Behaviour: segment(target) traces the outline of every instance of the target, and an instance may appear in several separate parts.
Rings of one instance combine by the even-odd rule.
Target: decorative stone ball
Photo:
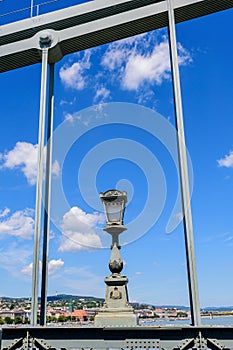
[[[120,273],[122,271],[123,267],[123,262],[121,261],[113,260],[115,261],[110,261],[109,264],[109,268],[112,273]]]

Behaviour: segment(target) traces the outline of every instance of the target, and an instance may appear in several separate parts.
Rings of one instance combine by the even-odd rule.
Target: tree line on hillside
[[[16,324],[14,325],[23,324],[30,324],[30,320],[28,318],[24,319],[22,317],[18,316],[14,318],[14,319],[8,316],[4,318],[0,317],[0,325],[5,325],[3,324],[11,325]],[[60,317],[50,316],[49,315],[46,319],[47,323],[56,323],[75,322],[80,322],[80,319],[76,317],[76,318],[70,316],[66,317],[62,315],[58,316]],[[94,317],[93,316],[89,318],[90,321],[94,321]],[[38,315],[38,319],[37,320],[39,324],[40,319]],[[87,321],[87,318],[84,317],[84,321]]]

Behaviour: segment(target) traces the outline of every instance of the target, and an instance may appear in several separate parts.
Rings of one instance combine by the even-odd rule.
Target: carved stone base
[[[128,280],[126,276],[119,274],[115,273],[105,278],[106,288],[106,295],[105,302],[104,306],[100,309],[98,314],[95,317],[95,326],[99,327],[114,326],[112,327],[118,326],[122,327],[123,326],[129,327],[136,326],[138,323],[137,317],[134,312],[133,308],[129,305],[128,300],[127,286]]]
[[[127,311],[119,310],[115,311],[105,310],[101,309],[97,315],[95,317],[95,326],[98,327],[133,327],[137,326],[138,322],[137,321],[137,317],[134,313],[133,311]]]

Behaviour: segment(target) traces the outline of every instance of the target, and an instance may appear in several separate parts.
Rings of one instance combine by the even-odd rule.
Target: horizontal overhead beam
[[[54,43],[49,51],[49,63],[58,61],[65,55],[92,47],[104,44],[138,34],[157,29],[167,26],[168,22],[167,13],[167,0],[108,0],[107,2],[103,0],[96,0],[39,16],[1,26],[0,31],[0,72],[3,72],[41,62],[41,52],[39,42],[40,32],[49,30],[53,37]],[[175,11],[176,24],[178,23],[196,18],[222,10],[233,8],[233,0],[173,0]]]

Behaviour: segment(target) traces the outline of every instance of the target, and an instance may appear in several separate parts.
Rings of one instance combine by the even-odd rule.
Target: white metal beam
[[[167,0],[168,6],[169,24],[168,28],[169,32],[170,56],[172,76],[173,89],[177,138],[177,148],[179,160],[179,173],[181,188],[181,193],[183,213],[183,223],[184,229],[187,264],[187,269],[189,293],[191,316],[191,324],[194,326],[198,326],[201,324],[199,295],[196,268],[196,264],[194,244],[193,230],[190,192],[188,168],[186,147],[185,140],[182,100],[178,58],[176,34],[174,15],[173,0]]]
[[[57,61],[67,54],[103,44],[127,37],[163,27],[168,25],[167,6],[166,0],[146,0],[142,1],[136,0],[108,0],[107,5],[105,0],[96,0],[87,3],[75,6],[36,17],[1,26],[0,31],[0,72],[2,72],[36,63],[41,62],[41,54],[38,45],[38,38],[39,32],[50,29],[53,32],[55,43],[49,51],[49,63],[53,63]],[[233,8],[233,0],[174,0],[175,18],[177,23],[183,21],[209,14],[218,11]]]

